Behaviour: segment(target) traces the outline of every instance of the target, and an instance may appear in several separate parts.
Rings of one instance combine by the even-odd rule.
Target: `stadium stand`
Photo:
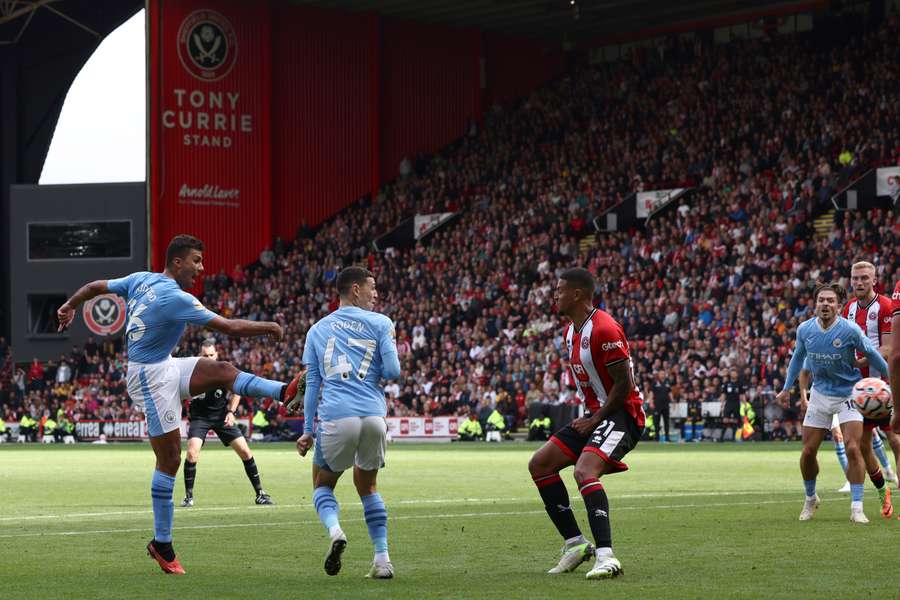
[[[390,416],[464,414],[471,409],[484,416],[496,405],[514,426],[550,407],[575,403],[559,350],[560,321],[551,311],[557,271],[578,263],[599,274],[598,304],[621,321],[632,344],[637,382],[648,384],[654,371],[669,373],[676,422],[706,421],[708,435],[714,431],[725,378],[732,369],[759,417],[786,422],[789,436],[799,411],[796,404],[773,406],[797,325],[812,314],[811,292],[816,282],[833,279],[848,284],[850,263],[862,256],[877,263],[880,293],[898,278],[898,214],[885,210],[831,214],[831,196],[869,167],[900,164],[896,69],[898,24],[893,17],[877,30],[841,46],[817,47],[800,34],[710,46],[673,40],[664,53],[635,53],[629,61],[599,66],[583,66],[511,107],[493,107],[482,125],[435,157],[415,159],[411,173],[385,186],[377,198],[361,200],[314,230],[302,227],[294,241],[275,240],[256,263],[206,277],[204,304],[223,315],[278,320],[285,325],[285,339],[275,346],[264,340],[221,340],[220,352],[245,370],[278,378],[299,365],[305,330],[337,305],[333,284],[340,267],[359,263],[376,271],[381,295],[379,309],[395,319],[404,377],[398,386],[388,386]],[[61,409],[73,419],[134,417],[123,388],[125,356],[120,342],[91,343],[52,363],[18,371],[7,359],[0,375],[0,407],[7,423]],[[592,220],[636,191],[693,187],[683,201],[634,230],[593,235]],[[375,253],[370,242],[413,214],[458,211],[462,217],[411,248]],[[194,331],[181,354],[193,354],[205,334]],[[252,416],[256,408],[245,403],[240,412]],[[812,226],[817,217],[827,226],[821,232]],[[0,339],[0,356],[7,356],[6,342]]]

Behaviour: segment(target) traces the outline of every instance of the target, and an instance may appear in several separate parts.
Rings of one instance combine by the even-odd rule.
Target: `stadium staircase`
[[[579,241],[579,252],[583,254],[596,245],[596,234],[591,234],[581,238]]]
[[[814,219],[813,224],[814,234],[816,239],[827,239],[834,228],[835,209],[831,209]]]

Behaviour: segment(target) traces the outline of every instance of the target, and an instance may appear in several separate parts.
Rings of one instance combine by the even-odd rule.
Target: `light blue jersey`
[[[125,333],[129,360],[137,363],[150,364],[157,363],[167,359],[181,338],[187,323],[204,326],[217,315],[203,306],[194,296],[182,290],[175,280],[160,273],[136,272],[125,277],[108,281],[108,287],[110,291],[126,299],[128,320]]]
[[[837,317],[834,323],[824,331],[817,316],[804,322],[798,327],[796,345],[789,367],[784,389],[791,389],[798,376],[801,368],[811,371],[813,378],[813,388],[822,395],[833,397],[850,397],[853,386],[862,378],[859,369],[854,366],[857,351],[868,358],[870,365],[886,373],[888,369],[887,363],[872,343],[856,324],[842,317]]]
[[[385,416],[387,411],[381,379],[396,379],[401,372],[394,334],[394,325],[390,318],[382,314],[353,307],[342,307],[316,323],[307,333],[302,363],[307,367],[304,432],[312,433],[316,414],[322,421],[331,421],[352,416]]]

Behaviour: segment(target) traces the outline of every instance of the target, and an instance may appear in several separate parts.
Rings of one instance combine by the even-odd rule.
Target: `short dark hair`
[[[846,298],[846,292],[842,286],[835,282],[828,282],[817,286],[814,290],[813,297],[814,302],[817,302],[819,294],[823,291],[831,291],[835,293],[839,303],[843,304]]]
[[[592,297],[596,284],[594,276],[586,268],[577,267],[566,270],[558,277],[573,287],[584,290]]]
[[[355,266],[343,268],[338,275],[336,283],[338,292],[341,296],[346,296],[351,290],[353,284],[363,284],[369,278],[374,278],[374,274],[367,269]]]
[[[175,258],[185,258],[190,250],[194,249],[202,252],[205,248],[203,242],[196,237],[186,234],[181,234],[175,236],[169,243],[166,253],[166,266],[171,265]]]

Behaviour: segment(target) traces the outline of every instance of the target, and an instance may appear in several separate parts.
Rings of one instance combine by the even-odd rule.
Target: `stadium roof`
[[[63,103],[72,82],[104,37],[145,6],[143,0],[0,0],[0,142],[0,240],[0,264],[4,270],[8,264],[10,231],[7,218],[9,203],[9,185],[22,183],[37,183]],[[9,332],[8,298],[10,282],[7,276],[0,279],[0,335]]]
[[[679,24],[719,18],[737,14],[762,12],[803,5],[824,5],[824,2],[793,2],[758,0],[610,0],[312,0],[290,0],[295,4],[332,8],[353,12],[363,12],[420,22],[445,24],[534,37],[560,39],[566,35],[570,41],[582,41],[673,26]]]
[[[3,94],[16,98],[16,110],[4,107],[4,118],[13,118],[18,134],[17,163],[18,177],[4,183],[37,182],[62,105],[72,81],[105,36],[143,7],[141,0],[0,0],[0,64],[5,75],[0,86]],[[4,151],[4,161],[12,158]]]

